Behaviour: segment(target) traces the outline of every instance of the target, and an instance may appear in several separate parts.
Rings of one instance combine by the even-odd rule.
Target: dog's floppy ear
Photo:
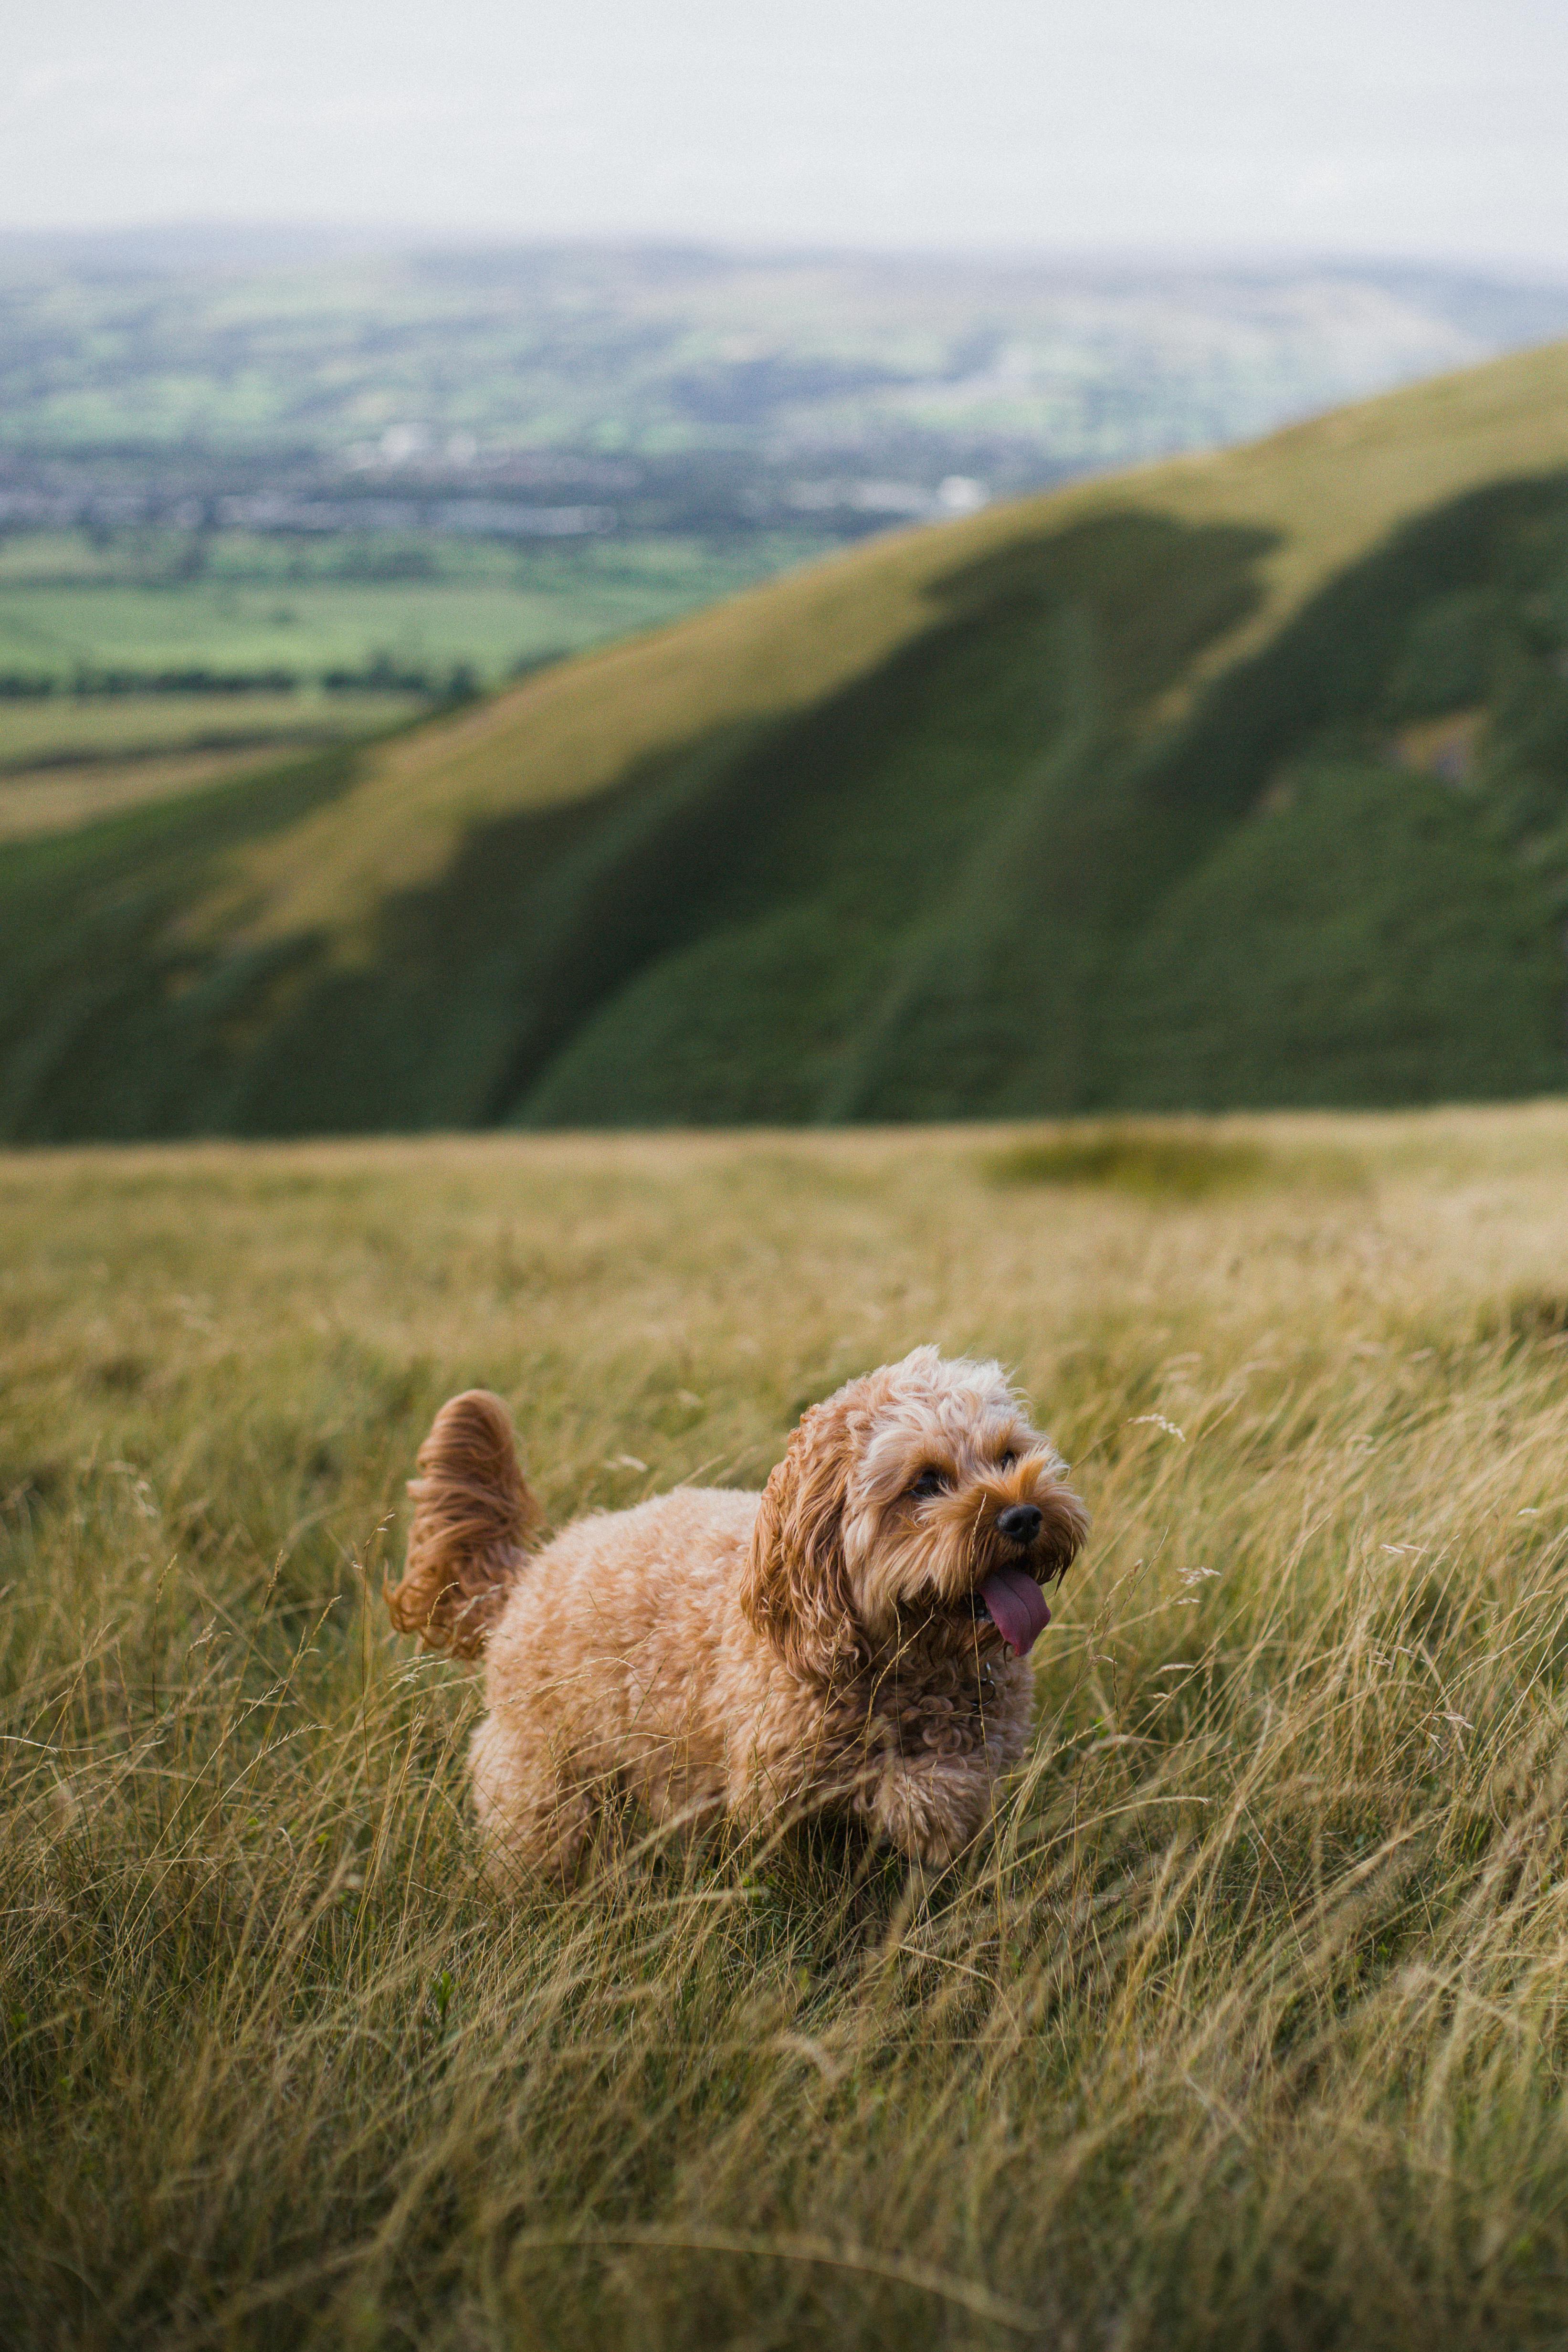
[[[741,1604],[753,1629],[775,1645],[796,1674],[825,1680],[840,1659],[848,1662],[857,1645],[853,1608],[842,1549],[842,1523],[851,1463],[851,1446],[845,1413],[836,1398],[806,1412],[767,1484],[759,1507],[742,1585]]]

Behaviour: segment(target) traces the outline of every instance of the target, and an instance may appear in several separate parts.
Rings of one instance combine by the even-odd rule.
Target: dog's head
[[[997,1364],[944,1360],[935,1348],[923,1346],[900,1361],[855,1380],[805,1414],[762,1496],[741,1598],[750,1622],[801,1673],[828,1675],[838,1663],[887,1652],[917,1628],[934,1628],[958,1643],[1000,1644],[1023,1655],[1050,1619],[1040,1586],[1063,1572],[1086,1538],[1088,1521],[1082,1502],[1061,1480],[1065,1465],[1030,1419]]]

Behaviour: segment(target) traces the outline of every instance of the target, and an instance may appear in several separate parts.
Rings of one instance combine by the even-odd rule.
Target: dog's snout
[[[996,1524],[999,1533],[1009,1539],[1021,1545],[1028,1545],[1033,1542],[1040,1531],[1042,1522],[1042,1513],[1037,1506],[1020,1503],[1010,1506],[998,1514]]]

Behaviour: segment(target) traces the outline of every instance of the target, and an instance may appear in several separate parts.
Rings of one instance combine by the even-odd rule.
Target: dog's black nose
[[[1028,1504],[1015,1504],[999,1513],[996,1523],[998,1530],[1004,1537],[1022,1546],[1031,1544],[1039,1534],[1042,1522],[1042,1513],[1038,1507]]]

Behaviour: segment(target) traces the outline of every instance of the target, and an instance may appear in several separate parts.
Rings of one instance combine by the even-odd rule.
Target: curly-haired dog
[[[589,1514],[541,1547],[541,1515],[519,1472],[507,1409],[482,1390],[448,1402],[422,1449],[405,1576],[387,1598],[395,1626],[459,1656],[486,1651],[487,1709],[471,1754],[476,1804],[493,1871],[572,1873],[591,1838],[601,1801],[614,1791],[634,1795],[656,1822],[716,1810],[747,1820],[826,1809],[852,1816],[912,1856],[942,1864],[967,1846],[989,1817],[1000,1777],[1023,1752],[1033,1683],[1024,1658],[1051,1615],[1040,1585],[1063,1571],[1083,1543],[1088,1521],[1056,1455],[995,1364],[947,1360],[925,1347],[844,1387],[804,1415],[762,1494],[682,1488],[623,1512]]]

